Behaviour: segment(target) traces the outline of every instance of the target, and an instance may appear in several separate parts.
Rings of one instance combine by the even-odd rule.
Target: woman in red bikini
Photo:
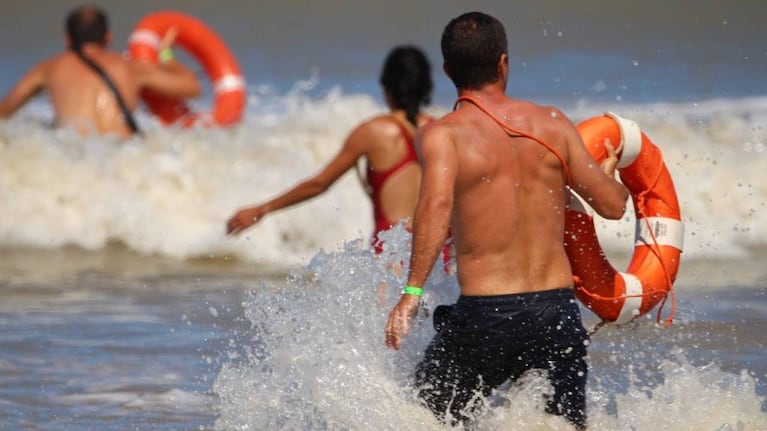
[[[365,121],[351,132],[340,151],[319,173],[267,202],[241,209],[228,220],[227,229],[228,234],[236,234],[256,223],[267,214],[312,198],[324,192],[348,170],[356,167],[359,159],[365,156],[367,163],[367,186],[373,207],[375,227],[372,244],[378,254],[383,249],[377,238],[379,232],[389,229],[401,220],[405,220],[409,228],[418,196],[421,174],[413,144],[416,129],[433,119],[421,112],[421,108],[429,103],[433,86],[430,64],[422,51],[412,46],[400,46],[394,48],[388,55],[384,64],[380,80],[390,112]]]

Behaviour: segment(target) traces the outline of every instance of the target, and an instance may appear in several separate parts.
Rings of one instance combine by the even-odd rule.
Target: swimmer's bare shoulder
[[[454,155],[455,148],[453,144],[460,128],[460,117],[451,113],[433,122],[422,126],[416,131],[415,140],[415,150],[420,163],[425,169],[430,164],[443,164],[448,163],[453,166],[450,160],[445,158],[445,156]]]
[[[361,142],[366,143],[366,148],[370,144],[384,140],[393,139],[397,139],[401,136],[400,129],[397,124],[390,115],[383,114],[373,117],[364,121],[352,130],[347,138],[347,142]]]

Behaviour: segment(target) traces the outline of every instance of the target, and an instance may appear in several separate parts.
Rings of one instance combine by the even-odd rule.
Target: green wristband
[[[423,293],[423,288],[414,286],[406,285],[402,290],[402,294],[407,294],[421,297]]]
[[[174,59],[174,53],[172,49],[170,48],[165,48],[161,50],[160,49],[158,56],[158,58],[161,63],[165,63]]]

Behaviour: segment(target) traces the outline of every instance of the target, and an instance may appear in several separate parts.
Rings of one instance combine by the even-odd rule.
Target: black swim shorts
[[[580,311],[570,287],[522,294],[474,297],[461,296],[455,305],[437,307],[434,312],[434,325],[437,332],[415,372],[415,384],[420,397],[439,419],[454,424],[465,422],[477,413],[492,390],[510,379],[514,381],[527,371],[533,369],[545,370],[555,392],[547,400],[546,410],[550,413],[564,416],[578,428],[585,427],[585,387],[587,379],[586,348],[588,335],[581,321]],[[479,392],[485,397],[476,397]]]

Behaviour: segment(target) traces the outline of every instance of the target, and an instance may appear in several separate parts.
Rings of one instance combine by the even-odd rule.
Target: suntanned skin
[[[419,201],[415,211],[413,249],[408,285],[423,286],[439,254],[443,239],[451,227],[456,254],[458,280],[462,295],[475,296],[514,294],[567,287],[572,284],[572,273],[563,244],[567,198],[563,170],[558,158],[538,142],[524,137],[511,137],[495,122],[470,102],[462,102],[456,110],[419,131],[416,146],[423,172]],[[626,188],[613,178],[617,159],[612,147],[608,148],[608,158],[600,168],[589,155],[573,123],[558,109],[509,98],[505,93],[508,71],[506,53],[498,61],[499,80],[474,91],[458,90],[459,96],[471,96],[509,126],[541,139],[559,152],[566,162],[572,178],[572,186],[602,217],[618,220],[624,213],[628,196]],[[418,306],[419,297],[404,293],[391,312],[385,330],[385,342],[388,347],[398,349]]]
[[[396,164],[406,155],[407,147],[398,124],[404,125],[414,133],[413,126],[407,120],[405,110],[393,109],[390,101],[391,114],[378,116],[365,122],[356,128],[345,141],[341,150],[319,173],[305,180],[286,192],[266,202],[238,210],[227,222],[227,234],[237,234],[260,220],[264,215],[305,201],[323,193],[346,172],[356,166],[358,160],[364,156],[375,170],[387,170]],[[382,210],[389,220],[411,219],[417,202],[421,172],[417,162],[404,167],[391,176],[382,187],[381,196]],[[428,120],[427,116],[419,115],[418,120],[419,126]]]
[[[0,117],[10,117],[30,99],[41,91],[47,91],[55,114],[57,125],[73,127],[84,135],[95,134],[111,134],[123,137],[130,136],[131,132],[114,96],[103,80],[74,53],[68,50],[38,64],[28,71],[0,102]],[[201,91],[200,85],[192,70],[173,60],[156,66],[143,61],[127,59],[123,55],[111,51],[103,44],[87,43],[82,46],[82,52],[103,68],[118,88],[128,108],[132,111],[137,107],[140,91],[146,88],[166,96],[176,98],[188,98],[200,96]],[[169,32],[159,49],[172,44],[176,32]]]

